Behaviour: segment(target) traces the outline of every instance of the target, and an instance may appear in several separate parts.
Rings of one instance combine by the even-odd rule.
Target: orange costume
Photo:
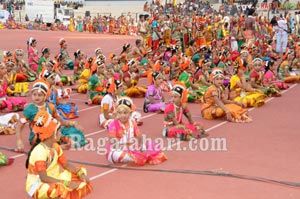
[[[87,195],[91,192],[92,188],[90,183],[82,180],[81,175],[86,175],[86,168],[80,168],[74,173],[72,173],[64,167],[68,162],[65,156],[61,147],[57,143],[53,143],[51,147],[47,146],[43,141],[44,141],[52,137],[54,133],[55,137],[60,124],[57,120],[52,118],[50,114],[46,111],[41,111],[35,116],[34,120],[35,124],[33,128],[34,133],[39,136],[41,142],[34,147],[29,156],[26,166],[28,170],[27,178],[26,183],[26,190],[29,195],[33,198],[50,198],[79,199]],[[44,182],[39,174],[46,171],[46,175],[53,179],[57,179],[57,182]],[[78,188],[74,189],[69,188],[68,185],[71,182],[75,182],[79,183]]]
[[[226,116],[226,112],[225,111],[229,112],[232,118],[231,122],[246,122],[251,121],[247,114],[248,113],[247,109],[245,109],[235,103],[223,103],[223,101],[225,102],[225,97],[223,87],[219,87],[215,84],[209,87],[206,91],[203,97],[203,103],[201,103],[201,113],[204,119],[214,119]],[[210,77],[211,81],[213,81],[217,78],[219,78],[224,79],[224,75],[222,69],[218,68],[214,68],[212,72]],[[224,105],[224,107],[222,107],[216,102],[215,97],[217,97]]]

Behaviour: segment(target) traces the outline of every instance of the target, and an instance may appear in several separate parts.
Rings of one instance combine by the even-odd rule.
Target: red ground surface
[[[293,85],[279,98],[269,98],[264,106],[256,109],[251,109],[250,113],[255,122],[247,124],[238,124],[225,122],[221,120],[211,121],[203,120],[201,117],[199,104],[189,104],[194,120],[203,122],[210,135],[206,141],[201,141],[205,150],[206,144],[213,146],[212,138],[226,138],[226,151],[221,152],[215,151],[191,151],[188,147],[188,143],[180,143],[177,147],[186,147],[184,151],[178,151],[175,146],[165,154],[170,158],[165,163],[155,166],[148,165],[139,169],[170,169],[193,170],[197,171],[206,170],[225,172],[262,177],[285,181],[300,182],[299,133],[300,124],[298,116],[300,112],[299,100],[300,98],[299,85]],[[166,198],[180,199],[193,198],[218,199],[275,199],[300,198],[300,189],[272,184],[231,178],[190,174],[169,173],[163,172],[133,171],[86,166],[94,188],[93,193],[85,198],[94,199],[103,198],[107,199],[139,197],[143,199]],[[39,49],[45,46],[50,47],[53,55],[59,51],[58,40],[62,37],[69,42],[69,53],[73,54],[76,49],[80,48],[88,55],[93,55],[95,47],[101,47],[106,55],[112,52],[119,53],[122,45],[126,42],[133,43],[136,37],[78,33],[58,32],[22,31],[1,30],[0,44],[0,50],[12,50],[17,47],[26,48],[26,40],[33,35],[37,40]],[[0,168],[0,173],[2,184],[0,188],[1,198],[14,199],[29,199],[25,191],[26,170],[25,165],[26,155],[0,150],[8,156],[15,158],[14,165]],[[88,106],[84,104],[86,95],[73,93],[71,100],[78,104],[80,117],[76,120],[85,128],[84,132],[97,148],[97,140],[107,136],[106,132],[97,126],[99,106]],[[91,150],[91,144],[81,151],[65,151],[68,159],[100,164],[108,164],[104,155],[97,154],[97,149]],[[143,114],[144,125],[140,129],[151,138],[161,137],[163,116],[154,113]],[[0,136],[0,146],[12,148],[16,147],[16,137],[12,136]],[[23,136],[26,150],[30,150],[30,146],[27,140],[29,134],[26,130]],[[137,108],[141,111],[143,99],[134,99]],[[123,164],[124,168],[131,167]]]

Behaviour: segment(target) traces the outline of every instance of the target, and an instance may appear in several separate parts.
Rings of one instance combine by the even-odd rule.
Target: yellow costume
[[[11,85],[15,86],[14,87],[13,91],[10,87],[7,88],[7,92],[9,96],[17,95],[26,96],[29,91],[29,83],[27,82],[20,82],[16,83],[16,79],[17,75],[15,72],[11,72],[10,74],[7,74],[7,81],[9,86]]]
[[[91,72],[90,74],[90,69],[84,69],[81,73],[79,79],[78,78],[79,85],[78,90],[77,88],[78,93],[86,93],[88,88],[88,80],[90,76]]]
[[[241,79],[237,76],[239,75],[233,75],[230,80],[230,98],[234,100],[236,102],[242,102],[245,107],[258,107],[264,104],[265,98],[266,96],[258,92],[247,92],[242,89],[243,88],[238,87],[238,82],[241,82]]]
[[[28,170],[26,182],[26,192],[33,198],[48,198],[79,199],[91,193],[92,187],[88,181],[84,180],[84,176],[86,176],[86,171],[83,167],[73,171],[68,169],[70,165],[63,153],[62,148],[55,142],[56,136],[59,136],[59,131],[60,123],[49,114],[48,111],[40,111],[34,118],[34,124],[32,130],[37,137],[37,145],[33,146],[32,150],[29,154],[26,163],[26,167]],[[70,182],[74,182],[78,183],[78,187],[73,189],[70,188]],[[52,178],[52,182],[45,182],[46,177]]]
[[[56,198],[60,197],[65,199],[80,198],[88,194],[92,189],[89,183],[83,182],[80,181],[78,176],[66,170],[62,170],[60,164],[63,164],[65,160],[63,153],[63,151],[59,145],[55,143],[52,147],[56,150],[52,150],[42,143],[39,143],[34,149],[31,154],[29,162],[28,173],[26,183],[26,190],[31,197],[36,198]],[[41,182],[38,172],[45,170],[48,176],[58,179],[63,180],[71,181],[80,182],[79,187],[73,191],[62,183],[47,183]],[[82,168],[83,172],[87,173],[86,170]]]

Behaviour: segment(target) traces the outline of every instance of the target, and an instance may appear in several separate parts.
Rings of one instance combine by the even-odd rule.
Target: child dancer
[[[121,81],[117,80],[114,80],[114,78],[112,78],[108,81],[107,86],[107,93],[103,98],[101,102],[100,114],[99,119],[100,126],[103,128],[108,128],[109,125],[111,121],[115,118],[115,113],[114,113],[116,106],[115,108],[115,104],[117,100],[121,95],[124,89],[123,90],[123,85]]]
[[[266,96],[281,96],[280,91],[280,90],[277,86],[269,84],[264,85],[263,82],[264,75],[264,71],[262,69],[262,59],[258,58],[255,58],[252,62],[253,68],[250,74],[250,79],[252,88],[258,89],[262,91]]]
[[[46,102],[47,95],[49,89],[48,84],[42,81],[38,81],[34,83],[32,90],[32,99],[33,103],[28,105],[23,111],[23,115],[17,124],[16,128],[17,146],[17,151],[23,151],[24,147],[22,139],[22,135],[23,129],[26,123],[29,123],[30,131],[29,141],[33,146],[37,139],[36,135],[33,133],[32,129],[34,125],[33,119],[39,111],[47,111],[55,118],[64,126],[69,128],[62,129],[64,135],[61,141],[67,143],[66,147],[70,147],[71,143],[72,143],[71,139],[73,131],[78,129],[83,131],[83,128],[74,121],[67,121],[62,119],[57,112],[55,105]],[[74,137],[73,141],[77,143],[85,142],[85,140],[78,140],[78,137]]]
[[[277,66],[274,61],[275,60],[270,60],[266,62],[265,67],[265,73],[263,79],[263,84],[266,86],[270,86],[277,87],[282,90],[285,89],[289,88],[289,85],[283,82],[285,81],[281,80],[278,79]]]
[[[85,168],[81,167],[77,167],[69,162],[66,158],[61,147],[56,143],[61,139],[60,123],[55,119],[46,111],[39,111],[33,119],[33,125],[32,129],[37,138],[35,146],[33,145],[28,155],[26,162],[26,167],[28,171],[26,182],[26,192],[33,198],[63,198],[68,199],[77,198],[81,198],[89,194],[92,190],[87,173]]]
[[[204,131],[202,126],[198,123],[193,121],[189,110],[187,105],[187,101],[188,93],[184,85],[178,82],[174,86],[172,92],[172,102],[166,106],[164,113],[165,117],[164,118],[164,125],[163,136],[170,137],[178,137],[182,140],[189,140],[192,138],[197,138],[209,135]],[[183,115],[188,119],[188,123],[184,124],[183,121]]]
[[[37,43],[37,40],[31,37],[27,42],[28,48],[28,62],[31,69],[37,72],[39,59],[38,56],[38,51],[36,47]]]
[[[24,109],[24,106],[26,102],[26,99],[22,97],[7,97],[8,91],[8,82],[6,78],[7,72],[6,67],[1,61],[0,64],[0,112],[5,112],[3,113],[19,111]]]
[[[265,101],[266,96],[260,90],[252,88],[250,84],[246,81],[246,77],[245,72],[246,72],[245,61],[241,59],[240,59],[234,69],[234,75],[231,77],[230,82],[230,99],[236,102],[242,102],[244,107],[258,107],[263,105]]]
[[[143,109],[145,113],[150,112],[154,112],[159,111],[164,112],[166,106],[163,94],[161,87],[160,87],[163,81],[163,75],[159,72],[153,72],[149,79],[151,80],[151,85],[149,86],[148,87],[146,94],[146,99],[145,97],[144,105]]]
[[[201,113],[204,119],[213,119],[220,118],[225,116],[228,121],[235,122],[250,122],[251,118],[248,115],[247,109],[241,108],[242,104],[238,102],[231,101],[226,98],[223,86],[223,82],[224,78],[223,70],[219,68],[214,68],[211,74],[211,80],[213,84],[206,91],[203,97],[203,102],[201,105]]]
[[[5,76],[8,84],[7,93],[10,96],[19,96],[26,97],[29,91],[29,83],[27,82],[17,82],[17,74],[14,68],[15,64],[14,60],[12,59],[7,59],[5,63],[7,72]]]
[[[140,131],[135,121],[131,119],[131,115],[134,110],[134,105],[131,99],[127,97],[122,97],[117,102],[116,113],[116,117],[110,124],[108,129],[109,135],[109,140],[107,156],[108,161],[112,163],[132,163],[141,166],[145,165],[146,163],[153,164],[158,164],[168,159],[167,158],[164,153],[155,149],[154,143],[143,143],[142,140]]]

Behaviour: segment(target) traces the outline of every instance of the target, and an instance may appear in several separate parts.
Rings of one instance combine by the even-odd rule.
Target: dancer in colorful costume
[[[277,86],[269,84],[268,86],[267,84],[265,85],[263,84],[264,72],[262,69],[262,67],[263,61],[259,58],[255,58],[252,62],[253,67],[252,71],[250,75],[250,80],[252,88],[256,89],[260,89],[266,96],[281,96],[280,91],[280,90]]]
[[[61,139],[60,123],[55,119],[46,111],[39,111],[33,119],[33,125],[32,129],[37,138],[36,143],[32,147],[28,155],[26,162],[27,173],[26,188],[27,193],[33,198],[39,199],[44,198],[49,198],[53,199],[60,198],[69,199],[82,198],[90,193],[92,189],[92,187],[87,176],[87,170],[83,167],[77,167],[69,162],[66,158],[61,147],[56,143]]]
[[[263,92],[257,89],[252,88],[250,84],[246,81],[246,78],[245,73],[246,69],[244,65],[245,61],[240,59],[240,60],[237,65],[236,64],[234,70],[234,74],[231,78],[230,81],[230,91],[229,98],[234,101],[243,103],[244,108],[245,107],[258,107],[263,105],[265,101],[266,96],[263,93]]]
[[[35,117],[39,111],[46,111],[59,121],[63,125],[62,132],[63,135],[61,140],[61,144],[63,144],[66,149],[70,148],[72,145],[75,147],[81,146],[87,143],[82,133],[83,128],[75,121],[67,121],[62,119],[59,115],[54,105],[50,103],[46,102],[48,95],[49,88],[49,84],[42,80],[38,80],[40,81],[35,82],[33,86],[31,95],[33,103],[28,105],[23,111],[23,115],[17,124],[16,128],[17,148],[18,151],[24,151],[24,145],[22,139],[22,134],[26,123],[28,123],[30,130],[29,141],[33,146],[37,139],[37,137],[32,130],[34,125],[34,121],[33,123]],[[80,132],[80,136],[78,136],[77,132]]]
[[[131,99],[127,97],[124,97],[117,100],[116,117],[110,124],[108,129],[109,135],[109,140],[107,156],[107,160],[112,163],[132,163],[136,165],[142,166],[146,164],[159,164],[168,159],[163,152],[159,150],[154,150],[156,149],[154,143],[147,142],[143,142],[140,131],[135,121],[131,118],[131,114],[134,110],[134,105]]]
[[[147,113],[148,112],[155,112],[157,111],[164,112],[166,104],[164,99],[163,92],[160,86],[161,86],[163,80],[163,76],[162,73],[158,72],[153,72],[149,78],[150,80],[151,85],[150,86],[149,85],[146,93],[146,97],[144,103],[143,111]]]
[[[8,83],[6,76],[7,74],[6,66],[1,61],[0,64],[0,112],[5,112],[3,113],[12,112],[23,110],[26,103],[26,99],[22,97],[7,97],[9,84]]]
[[[170,137],[177,137],[183,140],[189,140],[193,138],[197,138],[204,137],[208,135],[204,130],[201,124],[192,120],[192,117],[187,105],[188,93],[183,83],[179,82],[176,82],[173,88],[172,93],[172,102],[167,105],[164,112],[164,125],[163,136]],[[183,115],[188,119],[188,123],[184,124],[183,121]]]
[[[211,74],[211,80],[213,84],[206,91],[203,97],[203,103],[201,103],[201,113],[204,119],[214,119],[221,118],[225,116],[228,121],[233,122],[248,122],[252,121],[248,114],[247,109],[242,108],[242,103],[229,100],[226,98],[225,91],[223,85],[224,76],[222,68],[214,68]]]
[[[101,60],[97,60],[96,63],[97,68],[93,68],[92,70],[94,74],[89,78],[88,83],[88,89],[87,91],[88,99],[87,103],[90,104],[101,104],[101,101],[106,92],[105,89],[105,87],[106,79],[104,75],[105,65]]]

